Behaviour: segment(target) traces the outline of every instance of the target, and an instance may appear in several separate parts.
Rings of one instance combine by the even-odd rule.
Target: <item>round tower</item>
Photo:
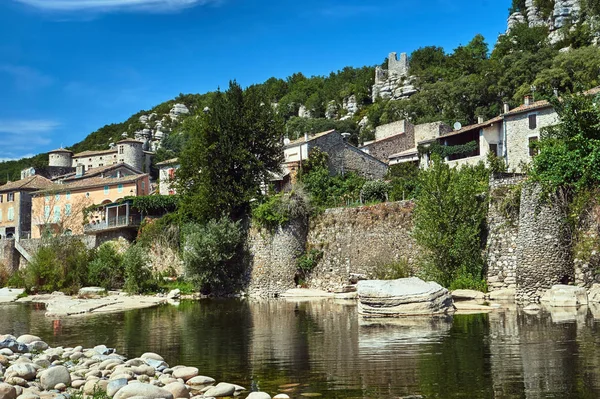
[[[143,147],[144,142],[138,140],[132,139],[125,139],[117,142],[118,156],[118,161],[127,164],[140,171],[144,170],[143,169],[144,158]]]
[[[63,148],[61,148],[49,152],[49,167],[72,167],[72,162],[73,152],[70,151]]]

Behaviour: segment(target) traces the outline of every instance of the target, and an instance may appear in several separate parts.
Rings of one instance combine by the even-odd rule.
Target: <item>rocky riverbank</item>
[[[11,335],[0,335],[0,399],[68,399],[83,395],[83,397],[102,396],[117,399],[136,399],[215,398],[237,396],[247,393],[246,388],[232,383],[218,382],[213,378],[201,375],[198,368],[181,365],[169,366],[160,355],[153,353],[145,353],[136,358],[128,359],[103,345],[90,348],[79,346],[72,348],[55,347],[51,348],[37,336],[23,335],[17,338]],[[271,395],[264,392],[251,392],[246,397],[250,399],[270,399]],[[272,397],[278,399],[290,398],[286,393],[280,393]]]

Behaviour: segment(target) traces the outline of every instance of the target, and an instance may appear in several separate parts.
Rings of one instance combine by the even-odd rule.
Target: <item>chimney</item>
[[[305,142],[308,142],[309,136],[308,132],[307,134],[306,132],[304,135]]]
[[[76,177],[80,177],[84,175],[84,173],[85,169],[83,164],[77,164],[76,169]]]
[[[482,116],[478,116],[477,119],[477,123],[480,124],[484,123],[484,117]]]
[[[528,106],[532,104],[533,102],[532,96],[528,95],[526,97],[525,95],[524,101],[524,105]]]
[[[508,113],[510,111],[510,107],[508,103],[504,103],[503,108],[504,113]]]

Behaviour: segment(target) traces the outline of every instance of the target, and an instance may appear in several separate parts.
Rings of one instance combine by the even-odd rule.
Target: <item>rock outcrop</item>
[[[395,280],[367,280],[358,282],[358,296],[359,300],[358,311],[363,317],[391,317],[414,316],[424,316],[450,314],[454,312],[453,300],[448,290],[434,282],[427,282],[415,277]]]
[[[377,66],[376,70],[375,83],[372,89],[372,95],[373,101],[379,98],[396,100],[405,99],[416,93],[417,91],[413,84],[414,78],[409,75],[409,67],[407,53],[402,53],[399,60],[396,53],[393,52],[388,55],[388,69]]]
[[[547,290],[540,300],[541,302],[554,307],[575,307],[581,305],[588,305],[588,300],[586,288],[567,285],[554,285],[551,289]]]

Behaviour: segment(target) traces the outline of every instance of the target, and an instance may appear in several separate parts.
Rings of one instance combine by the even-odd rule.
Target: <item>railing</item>
[[[126,216],[110,217],[106,220],[98,223],[92,224],[88,224],[84,226],[84,232],[102,231],[110,229],[130,227],[139,227],[142,221],[141,215],[131,215],[128,217]]]

